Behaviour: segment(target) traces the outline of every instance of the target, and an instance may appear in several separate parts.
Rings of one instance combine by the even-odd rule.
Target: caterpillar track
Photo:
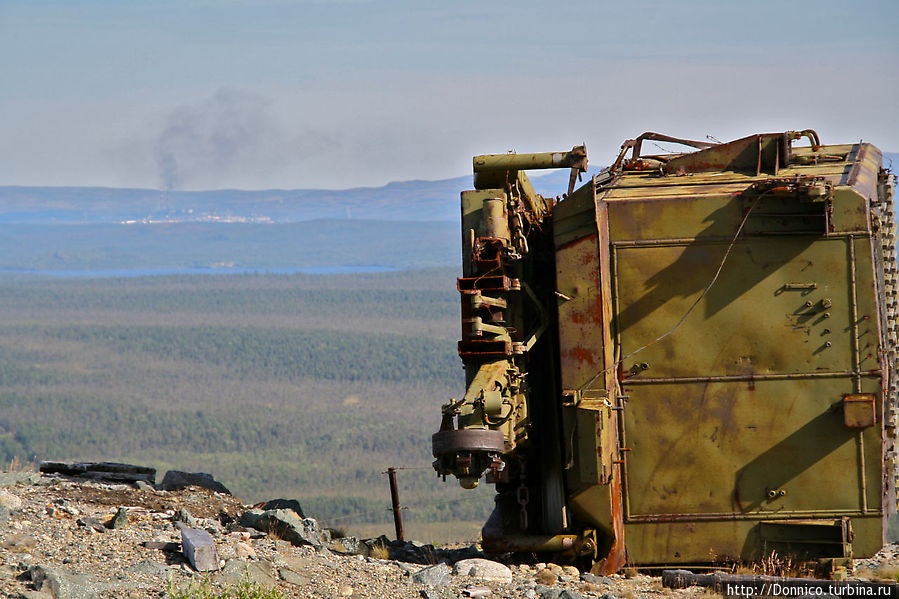
[[[897,428],[899,424],[899,382],[896,375],[899,357],[899,318],[897,314],[899,310],[899,271],[896,259],[896,224],[894,210],[894,192],[896,184],[895,174],[882,169],[878,174],[878,201],[872,203],[872,229],[876,236],[875,253],[877,257],[878,287],[879,302],[882,307],[881,319],[887,324],[881,342],[884,352],[883,361],[889,365],[888,371],[891,376],[884,378],[884,401],[885,427],[888,432],[886,450],[886,463],[891,476],[886,483],[890,494],[899,504],[899,456],[897,456],[896,440]]]

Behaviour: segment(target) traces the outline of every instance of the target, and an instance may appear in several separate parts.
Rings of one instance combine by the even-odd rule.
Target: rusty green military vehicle
[[[482,476],[496,487],[495,510],[481,531],[487,552],[533,552],[591,561],[594,572],[612,573],[625,565],[693,564],[762,558],[773,552],[806,560],[870,556],[882,547],[891,515],[895,514],[896,340],[897,281],[893,209],[894,176],[882,167],[881,152],[871,144],[821,145],[814,130],[752,135],[729,143],[696,142],[649,133],[625,142],[616,163],[575,190],[576,179],[588,166],[585,147],[559,153],[486,155],[474,157],[474,190],[462,191],[463,276],[458,279],[463,330],[458,350],[466,370],[465,396],[443,406],[440,430],[432,438],[435,470],[472,488]],[[524,171],[545,168],[571,168],[569,192],[556,199],[538,196]],[[647,140],[679,143],[688,152],[646,156]]]

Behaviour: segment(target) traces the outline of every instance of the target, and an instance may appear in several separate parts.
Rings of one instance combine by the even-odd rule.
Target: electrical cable
[[[618,368],[621,363],[655,344],[673,333],[681,326],[696,307],[706,296],[717,281],[730,254],[746,223],[749,216],[760,200],[767,193],[763,192],[757,196],[745,213],[730,243],[721,260],[713,277],[700,295],[696,298],[676,324],[660,336],[627,354],[619,359],[610,367],[597,373],[578,389],[582,390],[588,387],[600,376]]]

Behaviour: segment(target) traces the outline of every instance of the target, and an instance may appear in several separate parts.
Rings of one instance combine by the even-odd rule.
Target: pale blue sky
[[[0,185],[84,185],[201,188],[342,187],[416,178],[444,178],[469,173],[472,153],[560,150],[586,141],[592,164],[609,162],[622,140],[648,130],[703,139],[707,133],[724,140],[762,131],[815,127],[826,144],[869,140],[887,151],[899,151],[899,41],[899,3],[894,0],[787,2],[551,2],[215,0],[57,0],[0,0]]]

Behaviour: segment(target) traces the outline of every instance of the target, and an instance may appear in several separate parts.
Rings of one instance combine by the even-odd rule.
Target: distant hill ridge
[[[459,217],[459,192],[472,186],[471,175],[435,181],[416,180],[390,183],[380,187],[365,187],[337,190],[311,189],[281,190],[227,190],[193,191],[92,187],[40,187],[0,186],[0,223],[65,224],[93,224],[135,221],[238,221],[287,223],[321,219],[385,220],[390,221],[457,221]],[[538,192],[551,196],[562,194],[567,189],[568,173],[567,169],[532,177]]]
[[[472,177],[468,175],[435,181],[417,180],[394,182],[378,187],[362,187],[333,190],[319,189],[219,190],[193,191],[95,187],[46,187],[0,186],[0,224],[26,223],[37,224],[98,224],[136,221],[293,223],[321,219],[458,222],[459,216],[459,192],[472,187]],[[531,172],[531,178],[536,190],[548,198],[566,192],[569,172],[566,168],[547,172]],[[894,164],[899,168],[899,153],[884,153],[884,164],[888,167]],[[599,172],[600,167],[591,167],[583,180]]]

